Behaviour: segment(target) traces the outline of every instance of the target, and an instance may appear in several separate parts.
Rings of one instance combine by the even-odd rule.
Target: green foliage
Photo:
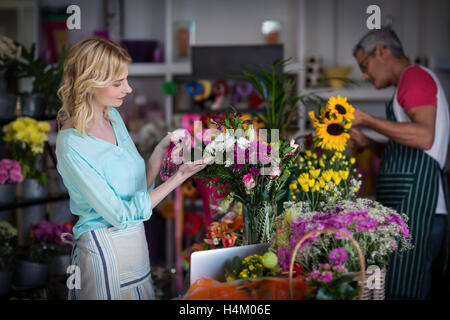
[[[41,56],[35,57],[35,44],[33,44],[29,50],[22,46],[22,55],[26,62],[24,63],[19,63],[18,68],[19,69],[18,78],[24,78],[33,77],[33,84],[32,94],[39,94],[44,100],[47,112],[50,114],[56,114],[57,110],[61,107],[61,102],[57,94],[59,88],[62,80],[64,63],[66,55],[66,51],[63,51],[62,58],[54,65],[50,64]]]
[[[12,226],[9,222],[5,221],[1,221],[0,224],[0,271],[6,271],[10,268],[15,249],[17,245],[17,233],[18,235],[17,229]]]
[[[314,279],[309,281],[310,284],[315,287],[315,290],[306,293],[306,299],[313,300],[351,300],[357,297],[360,289],[360,287],[353,277],[348,275],[344,275],[336,277],[329,282],[320,282]]]

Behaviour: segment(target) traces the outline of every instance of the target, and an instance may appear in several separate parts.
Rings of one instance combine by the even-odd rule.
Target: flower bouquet
[[[240,114],[235,110],[221,117],[217,117],[212,120],[217,129],[208,129],[194,133],[194,146],[212,160],[206,168],[199,173],[199,177],[204,178],[208,186],[214,185],[217,191],[229,194],[244,205],[244,244],[251,244],[268,242],[274,228],[275,217],[279,214],[278,205],[287,195],[288,189],[289,168],[297,157],[299,149],[293,140],[289,142],[280,140],[277,130],[271,130],[271,141],[267,143],[267,133],[265,129],[255,130],[251,120],[242,120]]]
[[[46,185],[47,179],[46,174],[38,169],[37,162],[38,156],[42,154],[44,150],[44,143],[49,140],[46,132],[50,131],[50,126],[48,122],[44,121],[38,121],[28,117],[21,117],[3,127],[3,132],[5,133],[4,140],[5,141],[12,144],[12,152],[15,158],[20,164],[22,168],[22,172],[24,179],[28,178],[37,179],[42,186]]]

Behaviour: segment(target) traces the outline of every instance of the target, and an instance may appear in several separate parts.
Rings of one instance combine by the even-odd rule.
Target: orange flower
[[[222,224],[218,222],[212,222],[208,228],[207,234],[207,238],[212,239],[217,238],[221,238],[222,236]]]
[[[239,230],[243,228],[243,219],[242,215],[239,215],[232,223],[230,226],[231,229],[235,230]]]
[[[222,243],[225,248],[231,247],[234,246],[234,245],[236,241],[236,236],[233,231],[228,231],[228,232],[223,234],[222,239]]]

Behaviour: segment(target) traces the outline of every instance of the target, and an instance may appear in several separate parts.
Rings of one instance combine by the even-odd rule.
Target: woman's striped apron
[[[390,139],[383,152],[377,184],[377,201],[402,213],[406,213],[409,218],[408,225],[410,229],[414,248],[402,253],[394,253],[388,267],[387,288],[387,296],[392,298],[415,299],[421,299],[425,261],[432,224],[436,209],[438,197],[439,179],[442,179],[447,206],[449,209],[448,186],[444,170],[440,169],[439,163],[422,150],[402,145]],[[386,105],[387,120],[396,121],[391,102]],[[446,252],[448,252],[448,230],[447,228]]]
[[[155,299],[154,291],[150,271],[150,265],[147,241],[145,234],[144,224],[142,222],[122,230],[113,227],[97,229],[83,234],[74,244],[72,255],[72,265],[79,267],[80,283],[80,288],[69,290],[69,300],[144,300]]]

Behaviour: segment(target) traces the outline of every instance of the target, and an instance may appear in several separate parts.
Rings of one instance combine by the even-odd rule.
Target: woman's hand
[[[171,141],[171,136],[172,135],[168,134],[158,143],[159,144],[155,147],[158,148],[165,153],[168,149],[170,145]]]
[[[195,161],[182,164],[177,172],[182,178],[183,182],[184,181],[197,173],[202,170],[210,163],[211,159],[209,158],[202,158],[204,159],[197,160]]]

